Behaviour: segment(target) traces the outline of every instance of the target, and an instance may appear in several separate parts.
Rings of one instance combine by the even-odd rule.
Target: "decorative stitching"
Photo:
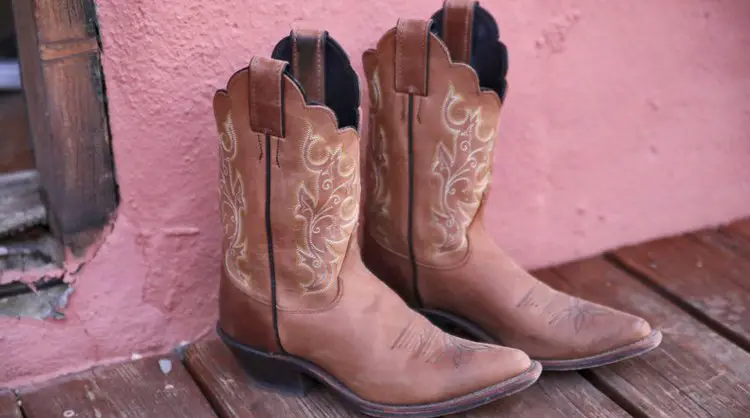
[[[255,97],[256,95],[256,83],[253,82],[253,63],[256,59],[254,57],[250,64],[248,74],[248,79],[250,95],[248,100],[250,109],[250,120],[251,128],[254,132],[256,127],[257,121],[257,113]]]
[[[386,183],[389,165],[387,144],[384,127],[377,123],[377,119],[373,116],[370,141],[371,163],[370,180],[371,178],[370,197],[371,202],[369,206],[373,227],[372,232],[377,234],[383,242],[390,246],[387,226],[390,221],[390,190]],[[371,94],[376,107],[373,112],[380,112],[382,103],[380,99],[381,89],[378,69],[373,72],[371,87]]]
[[[422,66],[420,67],[424,69],[422,80],[422,88],[419,92],[419,95],[426,94],[427,88],[427,78],[424,72],[428,71],[428,66],[427,47],[426,43],[428,42],[429,33],[427,30],[428,22],[423,22],[420,28],[422,33],[421,34],[420,53],[422,62]]]
[[[470,37],[472,28],[471,27],[470,16],[471,18],[472,9],[467,4],[464,8],[465,15],[464,26],[464,49],[462,52],[462,62],[469,63],[470,53]]]
[[[292,42],[293,66],[293,73],[296,79],[300,77],[299,66],[299,52],[297,38],[297,34],[294,30],[291,37]]]
[[[402,77],[403,45],[403,30],[398,30],[397,28],[396,35],[396,90],[401,89],[400,88],[403,83]]]
[[[326,139],[313,131],[312,124],[309,120],[304,120],[305,132],[302,148],[302,159],[304,166],[311,174],[312,182],[301,182],[297,190],[296,204],[294,210],[295,217],[299,222],[301,235],[297,249],[297,264],[310,272],[310,279],[300,284],[304,294],[323,293],[335,283],[353,230],[359,213],[359,189],[357,161],[350,155],[344,152],[342,144],[330,145]]]
[[[322,60],[323,50],[323,46],[322,42],[323,36],[322,34],[318,34],[316,41],[316,88],[318,93],[317,97],[322,98],[325,103],[324,84],[324,80],[325,75],[322,69],[323,65]]]
[[[449,360],[456,369],[471,362],[475,352],[494,350],[494,347],[488,344],[467,341],[441,331],[436,327],[425,323],[415,315],[399,334],[391,345],[391,350],[401,349],[410,352],[412,358],[421,360],[429,364],[436,364],[445,359]]]
[[[228,239],[228,244],[225,250],[224,263],[226,271],[231,280],[245,291],[250,291],[252,287],[251,274],[243,270],[240,265],[247,262],[247,245],[245,237],[243,221],[246,214],[247,207],[242,179],[239,170],[233,168],[232,164],[237,154],[237,139],[230,113],[223,124],[223,130],[220,134],[221,155],[220,174],[221,216],[225,235]]]
[[[561,323],[566,322],[571,324],[576,336],[594,321],[594,317],[607,316],[612,316],[611,312],[603,307],[582,300],[574,297],[569,306],[554,314],[548,322],[549,325],[557,326]]]
[[[495,132],[494,127],[485,127],[482,119],[481,106],[466,106],[463,97],[457,93],[455,88],[451,83],[444,102],[442,112],[442,120],[444,127],[450,134],[450,140],[437,143],[432,167],[433,175],[437,180],[438,192],[431,208],[433,227],[438,233],[429,249],[435,256],[465,250],[468,241],[466,236],[468,228],[479,206],[490,179],[491,152],[494,143],[493,139]]]

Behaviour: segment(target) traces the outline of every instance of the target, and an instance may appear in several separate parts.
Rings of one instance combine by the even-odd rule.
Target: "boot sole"
[[[600,354],[574,359],[533,359],[540,362],[545,371],[571,371],[589,369],[604,366],[642,355],[658,347],[663,339],[660,331],[654,330],[651,334],[638,341]],[[445,331],[464,336],[476,341],[494,344],[502,344],[478,326],[465,318],[438,309],[421,309],[420,312],[436,325]]]
[[[373,402],[363,399],[349,389],[334,376],[312,363],[301,358],[289,354],[271,353],[253,348],[236,341],[217,327],[218,335],[230,349],[249,377],[263,387],[289,394],[304,396],[317,384],[321,384],[331,389],[366,415],[374,417],[401,417],[430,418],[468,411],[502,398],[516,393],[531,386],[541,376],[542,366],[534,360],[528,370],[515,377],[489,387],[445,401],[415,405],[392,405]]]

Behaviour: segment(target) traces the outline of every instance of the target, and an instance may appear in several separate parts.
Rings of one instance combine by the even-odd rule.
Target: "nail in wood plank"
[[[215,417],[209,404],[176,356],[163,356],[143,359],[119,365],[98,368],[57,382],[50,382],[43,388],[23,390],[21,394],[22,408],[26,418],[72,417],[79,418],[130,417],[178,418],[191,417]],[[172,366],[168,373],[163,372],[158,360],[168,359]]]
[[[587,373],[597,386],[632,413],[652,417],[715,417],[725,418],[750,416],[750,354],[738,347],[651,290],[641,282],[602,258],[598,257],[539,273],[541,279],[564,291],[644,317],[665,334],[661,347],[641,357],[606,367],[594,369]]]

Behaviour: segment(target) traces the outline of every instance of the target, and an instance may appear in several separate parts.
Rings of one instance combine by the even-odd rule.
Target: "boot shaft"
[[[463,261],[467,253],[469,226],[477,214],[490,180],[494,142],[505,85],[505,65],[476,59],[478,53],[505,48],[497,41],[497,26],[487,12],[468,1],[450,1],[434,18],[437,28],[429,21],[402,20],[379,41],[376,49],[365,52],[363,60],[370,87],[370,131],[368,151],[368,204],[367,231],[380,245],[411,260],[415,271],[417,264],[450,268]],[[494,53],[492,58],[502,62],[505,55]],[[469,63],[483,71],[480,75]],[[493,80],[480,83],[480,79]]]
[[[224,90],[217,92],[214,99],[214,109],[220,137],[220,171],[221,213],[224,230],[222,271],[225,279],[254,300],[277,308],[297,310],[314,309],[329,305],[338,295],[338,276],[358,218],[360,188],[359,184],[358,87],[346,57],[337,45],[331,45],[324,33],[307,33],[291,35],[281,41],[274,52],[275,59],[254,57],[248,67],[235,73]],[[326,47],[346,60],[335,64],[349,67],[350,74],[339,75],[350,85],[340,95],[347,99],[334,98],[334,111],[325,106]],[[292,72],[293,67],[320,105],[310,103]],[[318,71],[310,71],[311,63],[320,62]]]

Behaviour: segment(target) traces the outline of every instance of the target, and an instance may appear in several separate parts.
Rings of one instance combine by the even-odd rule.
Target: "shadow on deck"
[[[639,358],[581,373],[546,373],[537,385],[523,392],[458,417],[486,418],[505,417],[750,417],[750,219],[715,230],[699,232],[625,248],[600,256],[537,272],[539,278],[559,289],[645,317],[665,334],[661,348]],[[191,345],[181,363],[176,355],[143,359],[115,366],[98,368],[45,385],[15,392],[0,392],[0,418],[100,417],[243,417],[266,418],[303,417],[357,417],[361,416],[322,388],[303,398],[280,395],[255,386],[248,381],[225,347],[214,338]]]

